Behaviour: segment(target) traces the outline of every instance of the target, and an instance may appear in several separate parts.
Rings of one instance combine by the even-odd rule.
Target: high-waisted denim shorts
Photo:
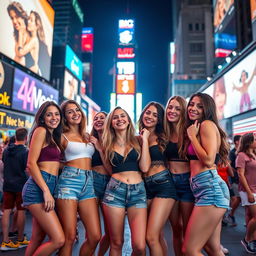
[[[195,199],[193,194],[191,190],[189,178],[190,178],[190,172],[186,172],[188,173],[175,174],[171,173],[176,190],[177,196],[177,200],[183,202],[194,202]]]
[[[64,166],[64,167],[60,176],[59,177],[58,183],[55,191],[54,196],[59,199],[71,199],[79,201],[87,199],[95,198],[95,194],[93,184],[93,174],[91,170],[84,170],[77,168],[68,166]]]
[[[126,208],[133,207],[133,206],[137,208],[147,208],[146,196],[146,192],[145,188],[144,183],[143,181],[137,184],[127,184],[120,181],[112,177],[111,178],[106,189],[103,200],[103,203],[109,206],[112,206],[120,208]]]
[[[147,199],[152,199],[156,197],[161,198],[171,198],[176,200],[177,196],[175,187],[170,171],[166,169],[156,174],[144,178],[147,196]]]
[[[217,207],[229,209],[229,205],[230,199],[229,190],[227,184],[223,180],[218,174],[216,170],[209,170],[198,174],[190,179],[191,188],[193,192],[195,199],[195,206],[201,206],[214,205]]]
[[[110,176],[108,175],[99,173],[95,171],[93,171],[93,183],[96,197],[101,200],[103,199],[106,188],[108,183],[110,179]]]
[[[44,199],[43,192],[41,189],[33,179],[31,175],[25,184],[22,191],[23,205],[23,206],[27,206],[33,204],[35,204],[44,203]],[[57,176],[55,176],[46,172],[41,170],[41,174],[51,193],[53,196],[54,191],[56,187],[57,181]]]

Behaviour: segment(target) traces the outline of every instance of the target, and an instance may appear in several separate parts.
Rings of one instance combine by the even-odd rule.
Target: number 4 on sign
[[[34,110],[33,101],[33,93],[35,85],[35,81],[31,81],[30,85],[29,82],[29,78],[27,77],[25,77],[19,89],[17,94],[17,98],[23,101],[23,105],[22,106],[23,110],[27,110],[28,108],[28,104],[30,104],[30,111],[32,111]]]

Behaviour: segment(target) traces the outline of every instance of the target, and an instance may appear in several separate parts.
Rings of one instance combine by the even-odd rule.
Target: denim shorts
[[[202,172],[191,178],[190,177],[190,182],[191,188],[195,198],[195,206],[203,206],[214,205],[217,207],[229,209],[230,196],[228,187],[224,180],[218,175],[217,170],[208,170],[203,172]]]
[[[175,174],[171,173],[176,190],[177,196],[177,200],[183,202],[194,202],[195,200],[194,196],[191,190],[189,178],[190,178],[190,172],[186,172],[188,173]]]
[[[110,176],[108,175],[99,173],[95,171],[93,171],[93,183],[96,197],[101,200],[103,199],[106,188],[107,185],[110,179]]]
[[[133,206],[137,208],[147,208],[146,196],[146,192],[145,188],[144,183],[143,181],[137,184],[127,184],[120,181],[112,177],[111,178],[106,189],[103,200],[103,203],[109,206],[111,206],[121,208],[126,208],[133,207]]]
[[[64,166],[62,172],[59,177],[58,183],[55,191],[54,196],[59,199],[71,199],[79,201],[87,199],[96,198],[93,185],[93,174],[91,170],[84,170],[77,168],[68,166]]]
[[[166,170],[160,172],[151,176],[149,176],[144,178],[147,196],[147,199],[152,199],[156,197],[161,198],[172,198],[176,200],[177,196],[175,187],[170,171],[166,169]]]
[[[35,204],[44,203],[44,199],[43,192],[41,189],[33,179],[31,175],[25,184],[22,191],[23,204],[21,205],[26,206],[33,204]],[[51,174],[41,170],[41,174],[45,182],[49,189],[52,196],[56,187],[57,181],[57,176]]]

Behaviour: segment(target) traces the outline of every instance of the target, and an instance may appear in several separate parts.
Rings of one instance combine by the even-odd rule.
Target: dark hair
[[[218,122],[216,111],[216,107],[214,99],[209,95],[205,93],[204,93],[199,92],[192,95],[188,103],[187,108],[191,105],[190,104],[194,97],[199,97],[201,100],[203,108],[203,112],[202,117],[199,121],[201,123],[206,120],[209,120],[213,122],[216,126],[220,134],[221,142],[220,146],[219,151],[220,158],[222,163],[227,163],[228,161],[229,146],[227,140],[227,136],[225,132],[223,131]],[[184,152],[183,151],[183,156],[186,154],[188,146],[190,142],[189,138],[188,140],[188,136],[186,133]],[[191,120],[190,120],[188,116],[188,112],[187,110],[186,124],[185,126],[187,130],[187,128],[195,122]]]
[[[45,42],[45,35],[43,27],[43,25],[40,15],[35,11],[31,11],[30,14],[34,14],[35,16],[35,20],[37,27],[37,35],[39,40],[43,42]]]
[[[90,134],[96,138],[99,139],[98,133],[93,126]],[[102,111],[101,111],[97,113],[96,113],[94,117],[94,118],[99,114],[101,113],[105,115],[106,118],[108,114],[106,112]]]
[[[235,135],[233,139],[233,141],[234,143],[240,140],[241,136],[242,135]]]
[[[31,142],[31,139],[36,128],[40,127],[44,127],[46,130],[46,143],[50,145],[55,145],[56,143],[58,147],[61,148],[61,144],[60,142],[61,138],[62,126],[62,113],[60,107],[53,101],[47,101],[43,103],[38,110],[35,116],[35,118],[30,135],[30,137],[29,141]],[[51,107],[49,106],[53,106],[57,108],[60,114],[60,122],[58,126],[54,129],[52,135],[48,129],[47,125],[45,123],[45,115],[47,111],[48,107]]]
[[[15,137],[16,141],[24,141],[26,138],[28,134],[28,130],[25,128],[17,128],[15,133]]]
[[[241,75],[239,80],[241,84],[242,80],[242,74],[245,73],[247,79],[248,77],[249,76],[247,71],[243,70],[242,69]]]
[[[249,155],[249,157],[254,159],[254,156],[251,155],[249,151],[249,149],[251,145],[254,141],[254,134],[252,133],[247,133],[243,135],[242,135],[240,143],[238,150],[238,154],[240,152],[244,152],[248,157]],[[256,150],[252,150],[254,151],[254,154],[256,154]]]
[[[160,149],[163,152],[165,150],[167,143],[167,137],[164,128],[164,108],[160,103],[156,102],[149,102],[144,108],[141,114],[138,122],[139,126],[139,131],[146,127],[145,126],[143,122],[143,117],[145,113],[150,106],[152,106],[156,107],[157,111],[157,121],[158,119],[155,129],[155,134],[157,135],[157,139],[158,145]]]
[[[19,2],[15,2],[15,1],[11,3],[10,3],[7,8],[7,10],[10,17],[10,11],[14,11],[18,17],[22,18],[23,20],[24,18],[24,21],[27,28],[28,22],[28,20],[29,18],[26,12],[23,8],[21,4]],[[19,35],[18,31],[14,28],[14,37],[16,41],[18,41],[18,37]]]

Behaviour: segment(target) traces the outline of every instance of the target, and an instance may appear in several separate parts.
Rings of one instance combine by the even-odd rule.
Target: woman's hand
[[[51,191],[46,191],[43,193],[45,205],[45,211],[48,212],[52,210],[54,210],[55,205],[55,201],[50,192]]]
[[[248,199],[249,203],[254,203],[255,202],[255,198],[253,194],[254,193],[248,193]]]
[[[96,150],[101,151],[102,149],[101,145],[99,141],[96,137],[92,136],[90,136],[90,142],[93,143],[93,144],[96,149]]]
[[[145,128],[143,128],[140,132],[140,136],[142,140],[143,141],[147,141],[149,137],[150,133],[149,130],[148,130]]]
[[[199,124],[197,119],[194,124],[190,125],[187,129],[187,133],[190,140],[193,138],[194,138],[198,135],[200,126],[200,122]]]

